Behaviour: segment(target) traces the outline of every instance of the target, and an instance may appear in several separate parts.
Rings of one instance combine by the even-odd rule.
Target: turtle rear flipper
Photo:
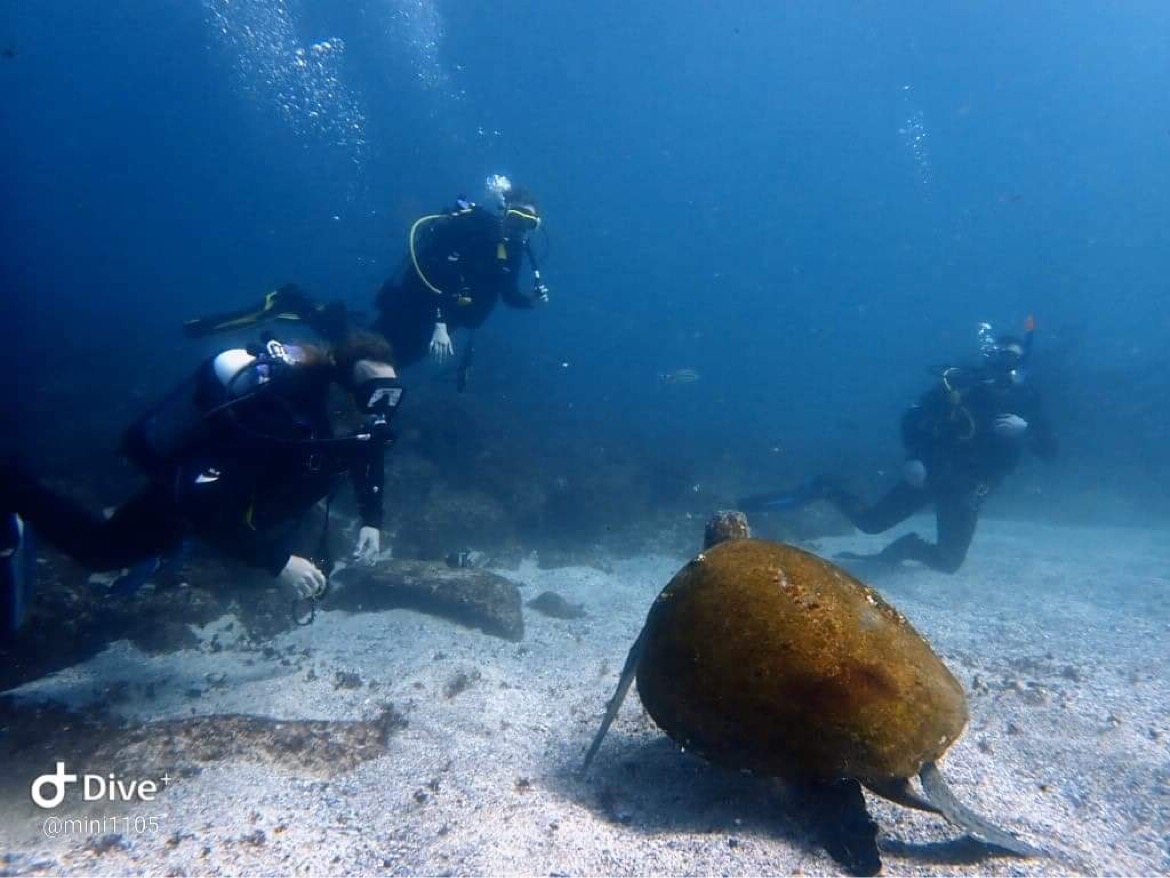
[[[897,804],[910,808],[936,814],[941,813],[939,808],[916,792],[911,786],[908,778],[892,778],[878,782],[866,781],[864,785],[875,794]]]
[[[601,725],[586,755],[582,769],[582,775],[587,772],[609,728],[616,716],[636,675],[645,637],[645,629],[643,629],[629,651],[627,659],[622,671],[617,688],[609,703]]]
[[[950,790],[936,764],[927,761],[922,767],[919,774],[926,800],[949,822],[963,829],[980,841],[1020,857],[1037,857],[1048,856],[1044,850],[1031,846],[1005,830],[996,827],[958,801]]]

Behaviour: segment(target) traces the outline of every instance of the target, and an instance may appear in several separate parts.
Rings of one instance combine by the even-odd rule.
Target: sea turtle
[[[656,599],[626,661],[619,683],[584,763],[587,770],[634,679],[646,711],[675,742],[715,764],[783,779],[815,791],[836,815],[849,811],[868,832],[849,839],[843,861],[859,874],[875,874],[881,863],[859,785],[898,804],[937,813],[985,843],[1022,857],[1044,853],[991,824],[955,800],[935,763],[964,730],[968,716],[964,689],[908,621],[877,593],[839,567],[797,547],[750,538],[742,515],[723,513],[708,525],[708,547],[680,570]],[[910,785],[915,774],[921,779],[921,794]]]

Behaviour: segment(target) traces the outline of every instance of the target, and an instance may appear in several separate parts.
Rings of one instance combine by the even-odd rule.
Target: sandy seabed
[[[16,697],[83,707],[106,700],[114,683],[121,695],[113,710],[132,721],[242,712],[282,719],[369,719],[390,701],[408,720],[381,756],[329,777],[234,758],[204,763],[201,772],[175,780],[156,801],[116,808],[120,839],[105,845],[83,831],[45,838],[45,813],[24,800],[0,802],[0,874],[199,874],[712,875],[841,874],[841,869],[817,846],[779,784],[710,767],[672,745],[630,695],[588,778],[579,777],[580,763],[651,601],[686,558],[649,556],[592,568],[541,569],[531,561],[503,574],[519,584],[526,600],[548,589],[585,606],[590,616],[566,622],[526,611],[526,639],[515,644],[415,612],[319,613],[315,624],[278,637],[263,652],[232,639],[240,628],[227,618],[201,631],[205,648],[151,657],[120,641],[90,661],[15,690]],[[917,568],[853,567],[907,616],[963,682],[970,696],[971,724],[941,764],[955,794],[975,810],[1055,856],[1034,861],[990,856],[940,819],[869,797],[887,875],[1170,874],[1170,538],[1153,530],[1052,527],[990,519],[982,523],[966,567],[952,577]],[[890,539],[859,536],[823,539],[810,547],[827,558],[842,550],[873,551]]]

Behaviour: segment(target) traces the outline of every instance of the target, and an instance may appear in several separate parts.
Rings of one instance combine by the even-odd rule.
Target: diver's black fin
[[[827,498],[829,491],[829,484],[822,476],[807,480],[793,489],[761,493],[741,498],[736,501],[736,509],[745,512],[761,512],[791,510],[798,509],[816,500]]]
[[[618,687],[609,702],[601,725],[586,755],[582,769],[582,774],[587,772],[593,759],[596,755],[608,730],[620,708],[636,675],[637,667],[641,657],[645,632],[644,628],[630,650],[619,680]]]
[[[471,334],[468,338],[464,347],[462,356],[456,372],[456,390],[459,394],[465,392],[468,384],[473,363],[474,351],[474,334]]]
[[[267,293],[261,302],[244,308],[184,321],[184,334],[191,338],[199,338],[249,327],[259,322],[271,319],[301,319],[303,312],[312,305],[296,288],[290,285]]]
[[[1010,833],[993,825],[958,801],[950,790],[934,762],[926,762],[921,769],[919,775],[926,798],[944,818],[984,843],[1020,857],[1046,857],[1048,852],[1025,843]]]
[[[113,582],[110,587],[110,596],[119,598],[128,599],[134,597],[137,593],[163,566],[165,559],[160,555],[153,555],[135,564]]]
[[[190,338],[200,338],[247,328],[261,322],[273,320],[301,322],[334,343],[345,338],[349,326],[348,314],[343,303],[337,302],[321,305],[295,285],[288,284],[266,294],[261,302],[244,308],[184,321],[184,334]]]
[[[797,508],[805,504],[801,491],[797,490],[776,491],[763,493],[740,498],[735,501],[735,509],[747,513],[754,513]]]
[[[32,533],[20,516],[14,513],[0,514],[0,641],[9,638],[15,634],[23,624],[36,584],[36,562]]]
[[[836,561],[858,562],[866,564],[881,565],[888,567],[896,566],[899,563],[897,559],[881,552],[867,553],[861,553],[850,551],[835,552],[832,559]]]

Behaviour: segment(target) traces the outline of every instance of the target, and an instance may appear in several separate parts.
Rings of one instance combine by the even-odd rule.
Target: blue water
[[[1036,380],[1049,383],[1065,461],[1043,479],[1079,497],[1108,484],[1149,514],[1168,511],[1146,474],[1165,467],[1168,452],[1166,275],[1170,274],[1170,7],[1161,2],[1091,3],[556,3],[431,0],[112,0],[6,3],[0,15],[3,212],[4,361],[16,412],[32,434],[52,420],[42,409],[60,363],[115,382],[105,398],[111,421],[136,408],[118,394],[156,395],[204,353],[178,332],[184,317],[239,305],[287,280],[369,312],[378,283],[398,267],[409,221],[479,187],[488,173],[504,172],[538,192],[552,245],[545,272],[553,300],[537,314],[497,313],[477,344],[479,393],[550,437],[590,429],[601,444],[636,439],[706,454],[731,450],[764,474],[897,455],[896,412],[925,386],[930,365],[975,354],[978,322],[1017,332],[1030,312],[1038,321]],[[685,367],[699,372],[698,382],[664,385],[659,376]]]

